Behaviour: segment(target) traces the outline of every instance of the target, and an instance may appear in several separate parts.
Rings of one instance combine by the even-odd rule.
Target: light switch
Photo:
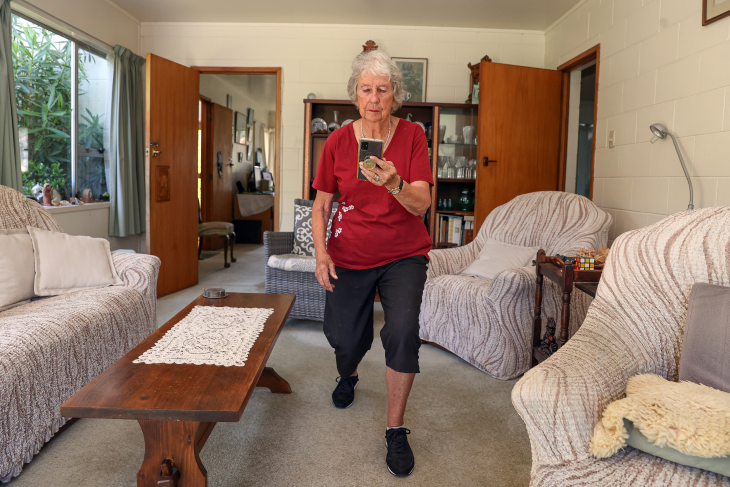
[[[614,144],[615,138],[615,131],[611,130],[609,133],[608,143],[608,147],[610,148],[614,148],[615,146],[615,142]]]

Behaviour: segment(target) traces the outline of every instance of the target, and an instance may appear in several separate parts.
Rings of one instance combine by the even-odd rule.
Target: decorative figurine
[[[556,323],[553,318],[549,318],[546,326],[546,330],[543,338],[541,341],[540,348],[548,357],[554,353],[558,350],[558,344],[557,339],[555,335],[556,331]]]
[[[367,52],[378,49],[378,45],[373,41],[372,40],[368,40],[362,47],[363,47],[363,52]]]
[[[49,183],[45,183],[43,187],[43,205],[46,206],[53,206],[52,203],[52,188]]]
[[[83,190],[82,195],[82,201],[85,203],[93,203],[94,201],[93,197],[93,193],[91,189],[88,188]]]
[[[469,91],[469,96],[465,103],[472,103],[473,97],[473,91],[472,87],[479,84],[479,73],[480,63],[473,65],[470,63],[467,64],[471,72],[471,77]],[[480,61],[492,62],[491,58],[486,54]]]

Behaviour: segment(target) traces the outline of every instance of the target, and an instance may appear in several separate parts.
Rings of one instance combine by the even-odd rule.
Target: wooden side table
[[[532,345],[533,349],[532,360],[532,366],[548,358],[547,354],[540,349],[542,322],[541,312],[543,288],[543,278],[546,277],[559,285],[562,291],[562,308],[560,324],[560,334],[558,342],[559,347],[569,340],[570,307],[571,295],[574,285],[579,283],[587,289],[591,288],[585,283],[596,283],[601,279],[602,270],[575,270],[573,266],[567,265],[562,267],[552,263],[551,257],[546,256],[545,250],[540,249],[537,254],[536,263],[536,279],[535,314],[533,321],[533,328]]]

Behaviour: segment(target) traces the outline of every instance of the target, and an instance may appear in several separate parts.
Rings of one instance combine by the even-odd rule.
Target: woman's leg
[[[377,282],[385,317],[385,324],[381,331],[381,335],[386,357],[386,380],[388,388],[388,427],[401,426],[408,397],[415,377],[415,373],[419,372],[418,361],[418,351],[420,347],[419,318],[423,289],[425,284],[428,260],[422,255],[399,260],[387,266],[383,266],[381,275]]]
[[[398,427],[404,425],[404,413],[408,397],[415,377],[415,373],[403,373],[397,372],[389,367],[386,367],[386,379],[388,394],[388,410],[387,427]]]

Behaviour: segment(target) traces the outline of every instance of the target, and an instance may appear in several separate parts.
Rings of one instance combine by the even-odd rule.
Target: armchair
[[[525,374],[512,391],[512,402],[527,426],[531,442],[533,463],[531,477],[531,486],[625,485],[660,486],[730,486],[730,479],[698,469],[679,465],[627,447],[608,459],[596,459],[589,454],[589,445],[594,427],[608,404],[624,396],[627,379],[637,374],[654,373],[671,380],[677,380],[688,298],[692,285],[701,281],[730,287],[730,207],[687,211],[673,215],[653,225],[623,234],[614,242],[596,294],[581,328],[555,355]]]
[[[492,211],[485,220],[475,240],[469,244],[455,249],[434,250],[429,253],[430,262],[420,315],[421,339],[440,345],[497,379],[512,379],[525,372],[531,364],[531,336],[535,289],[535,268],[531,266],[503,271],[490,281],[458,274],[474,261],[488,238],[516,245],[542,248],[550,255],[575,253],[581,248],[606,246],[611,217],[582,196],[560,192],[537,192],[519,196]],[[545,316],[557,316],[562,305],[561,293],[557,285],[546,280],[543,289],[543,312]],[[571,332],[579,328],[591,299],[582,293],[575,293],[571,303]]]

